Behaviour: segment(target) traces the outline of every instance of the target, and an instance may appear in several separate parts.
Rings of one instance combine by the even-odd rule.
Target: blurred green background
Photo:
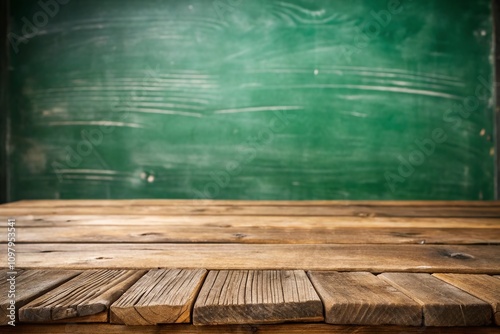
[[[493,80],[492,10],[490,1],[455,1],[451,0],[401,1],[362,0],[340,1],[318,0],[219,0],[213,1],[57,0],[23,0],[10,2],[9,66],[8,199],[71,198],[192,198],[289,200],[332,199],[438,199],[489,200],[495,198],[495,150]]]

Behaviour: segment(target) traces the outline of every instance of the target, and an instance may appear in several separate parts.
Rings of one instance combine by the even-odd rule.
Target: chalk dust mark
[[[277,111],[294,110],[298,110],[303,109],[303,107],[297,106],[264,106],[262,107],[254,107],[240,108],[230,109],[218,110],[213,113],[217,114],[221,114],[240,113],[250,112],[269,111]]]

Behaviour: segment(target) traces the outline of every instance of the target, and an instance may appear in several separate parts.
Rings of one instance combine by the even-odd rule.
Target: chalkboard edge
[[[8,158],[7,153],[8,125],[8,89],[7,85],[8,65],[8,38],[9,6],[10,1],[0,1],[0,41],[1,45],[0,49],[1,54],[0,63],[0,203],[4,203],[8,201]]]
[[[496,159],[495,160],[495,199],[500,200],[500,151],[500,137],[499,133],[500,129],[500,89],[498,82],[500,79],[500,51],[498,46],[500,42],[500,5],[497,0],[492,0],[493,29],[494,35],[493,39],[494,45],[494,54],[495,58],[494,65],[494,76],[495,98],[494,124],[495,140],[496,147],[495,152]]]

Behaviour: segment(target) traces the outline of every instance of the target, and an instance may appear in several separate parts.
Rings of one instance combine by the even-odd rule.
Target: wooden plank
[[[31,302],[19,310],[19,317],[21,321],[30,322],[48,322],[48,321],[96,315],[107,310],[112,303],[127,289],[139,279],[146,272],[142,271],[114,270],[91,270],[84,272],[75,278]]]
[[[273,270],[227,271],[210,271],[194,306],[193,321],[194,325],[253,324],[292,322],[311,322],[323,320],[323,309],[321,301],[307,277],[304,271],[285,271]]]
[[[167,199],[102,199],[98,200],[86,199],[80,199],[78,200],[23,200],[0,205],[0,207],[24,207],[28,208],[53,206],[58,207],[81,207],[136,206],[228,206],[232,205],[249,206],[303,206],[307,207],[316,206],[366,206],[389,207],[435,207],[487,207],[500,205],[500,201],[359,201],[325,200],[283,201],[249,200],[211,200],[189,199],[185,200]]]
[[[15,276],[15,289],[11,289],[15,295],[15,310],[18,310],[26,304],[50,290],[78,275],[82,271],[70,270],[36,270],[20,271],[16,274],[6,275],[11,271],[3,270],[1,272],[0,290],[2,293],[0,296],[0,325],[4,325],[13,319],[9,317],[11,313],[9,309],[11,300],[7,297],[10,290],[10,282],[6,279]],[[13,315],[18,318],[17,312]]]
[[[495,205],[482,207],[472,206],[468,207],[430,206],[415,207],[411,206],[387,206],[383,207],[375,206],[332,206],[328,205],[316,206],[271,205],[252,206],[236,205],[200,206],[185,205],[169,206],[135,206],[111,205],[100,207],[85,206],[81,207],[54,206],[38,207],[24,207],[8,206],[0,207],[0,215],[4,216],[35,215],[117,215],[121,214],[136,215],[219,215],[240,216],[244,215],[253,216],[282,216],[285,212],[287,216],[369,216],[394,217],[500,217],[500,205]]]
[[[291,227],[304,229],[317,228],[436,228],[472,228],[476,229],[483,228],[500,228],[500,220],[496,218],[458,218],[434,217],[430,218],[414,217],[374,217],[366,216],[362,217],[284,216],[171,216],[146,215],[142,216],[132,215],[44,215],[16,216],[16,227],[40,227],[91,226],[96,227],[104,225],[111,226],[184,226],[205,228],[210,227],[257,227],[274,228]],[[6,221],[8,217],[0,215],[0,219]]]
[[[142,225],[132,226],[102,225],[90,228],[84,225],[78,226],[24,227],[17,240],[18,243],[36,243],[40,242],[53,243],[77,242],[82,243],[115,243],[119,242],[136,243],[144,243],[148,242],[159,243],[231,243],[304,244],[469,244],[500,244],[500,228],[480,229],[471,228],[463,229],[450,228],[446,229],[422,228],[365,228],[361,234],[360,228],[340,228],[329,226],[319,228],[289,227],[285,226],[260,228],[260,223],[253,226],[239,226],[237,221],[233,226],[223,225],[202,227],[198,224],[188,225]],[[0,230],[0,237],[8,232]]]
[[[89,269],[96,268],[136,268],[141,269],[160,268],[243,269],[268,269],[272,270],[289,269],[384,272],[430,272],[500,274],[500,246],[492,245],[471,246],[445,245],[333,245],[225,244],[130,244],[126,243],[110,244],[23,244],[18,247],[18,266],[26,269],[45,268]],[[0,261],[5,261],[5,254],[0,254]]]
[[[487,302],[492,306],[495,323],[500,326],[500,281],[494,277],[487,275],[450,274],[441,274],[434,274],[433,276],[438,278]]]
[[[196,326],[185,324],[162,325],[152,326],[140,326],[140,333],[147,334],[219,334],[223,333],[242,334],[322,334],[371,334],[375,333],[382,334],[423,334],[462,334],[466,333],[483,334],[496,334],[500,333],[500,329],[493,327],[419,327],[397,326],[363,326],[341,325],[333,325],[322,323],[305,324],[295,323],[287,324],[249,325]],[[123,325],[109,324],[68,324],[64,325],[36,324],[31,325],[21,324],[14,327],[9,326],[2,328],[2,333],[9,334],[37,334],[41,333],[52,334],[93,334],[97,333],[116,334],[130,334],[138,332],[138,328]]]
[[[160,269],[150,271],[138,281],[117,300],[110,308],[110,317],[113,323],[119,323],[129,325],[148,325],[164,323],[189,323],[191,318],[191,310],[196,296],[201,286],[207,271],[203,269],[192,270],[180,269]]]
[[[383,273],[378,276],[385,280],[399,289],[423,306],[424,325],[429,326],[480,326],[491,324],[492,311],[490,305],[479,299],[428,274],[390,273]]]
[[[85,316],[70,318],[61,319],[44,322],[44,324],[62,324],[75,323],[84,324],[101,323],[105,323],[109,322],[108,310],[102,312],[95,314]],[[34,322],[27,321],[22,322],[25,323],[36,323],[39,321],[32,321]]]
[[[336,324],[379,325],[391,325],[420,326],[422,322],[422,310],[421,306],[387,283],[370,273],[364,272],[347,273],[318,271],[310,271],[308,274],[324,305],[325,311],[325,319],[327,323]]]

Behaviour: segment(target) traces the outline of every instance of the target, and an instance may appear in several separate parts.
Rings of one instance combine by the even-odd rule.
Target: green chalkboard
[[[10,141],[10,199],[37,198],[199,198],[295,200],[310,199],[493,199],[495,175],[494,101],[492,92],[493,58],[491,1],[423,0],[220,0],[166,1],[102,0],[12,1],[10,42],[12,58],[10,76],[12,127]]]

